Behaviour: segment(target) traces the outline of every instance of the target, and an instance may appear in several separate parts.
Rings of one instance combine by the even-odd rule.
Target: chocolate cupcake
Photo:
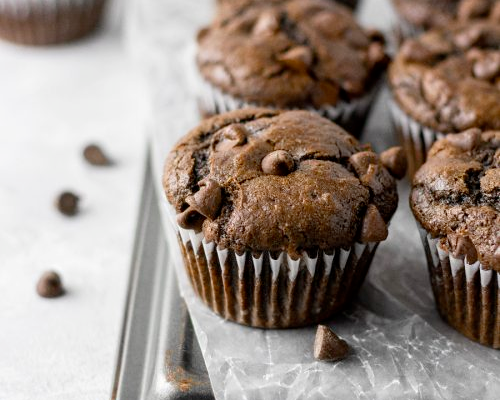
[[[418,223],[428,263],[428,267],[437,307],[444,320],[461,333],[473,340],[495,348],[500,348],[500,138],[500,131],[490,131],[482,133],[477,129],[472,129],[460,134],[449,135],[435,143],[429,153],[429,159],[415,175],[411,197],[411,207]]]
[[[397,188],[393,175],[405,174],[401,148],[393,148],[379,156],[360,144],[337,125],[313,112],[247,108],[216,116],[207,120],[181,140],[170,154],[165,167],[164,184],[186,269],[194,290],[207,306],[226,319],[247,325],[265,328],[284,328],[313,324],[342,309],[356,294],[367,272],[379,242],[385,240],[388,233],[387,226],[397,206]]]
[[[250,106],[262,106],[285,109],[306,109],[317,112],[342,126],[355,135],[360,134],[388,61],[384,48],[383,35],[374,31],[365,31],[356,22],[351,12],[345,7],[328,0],[292,0],[281,2],[244,7],[237,13],[221,13],[211,26],[201,31],[198,37],[198,48],[197,63],[200,75],[200,106],[204,115],[212,115]]]
[[[0,38],[16,43],[30,45],[49,45],[72,41],[81,38],[94,30],[99,23],[106,0],[49,0],[45,1],[31,0],[0,0]]]
[[[500,24],[482,21],[472,23],[455,25],[447,29],[429,31],[415,39],[409,39],[404,43],[389,70],[389,79],[394,99],[391,108],[394,125],[406,149],[411,177],[425,161],[427,152],[435,140],[449,133],[458,132],[475,127],[483,130],[500,129]]]
[[[403,37],[412,37],[432,28],[444,28],[455,22],[460,21],[465,22],[480,18],[491,18],[493,21],[500,22],[500,1],[496,0],[393,0],[393,4],[399,19],[398,28]]]

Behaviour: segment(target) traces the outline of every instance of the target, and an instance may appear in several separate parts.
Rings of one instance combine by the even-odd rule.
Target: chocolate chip
[[[463,50],[470,48],[477,43],[478,43],[481,38],[483,33],[481,28],[477,26],[473,26],[465,30],[463,30],[456,34],[454,38],[454,42],[456,46]]]
[[[473,264],[477,261],[478,257],[477,251],[472,241],[469,236],[467,236],[456,234],[448,234],[448,240],[453,256],[457,258],[460,257],[465,256],[466,260],[469,264]]]
[[[378,164],[379,158],[377,154],[371,151],[362,151],[364,152],[355,153],[349,158],[349,162],[355,170],[357,175],[361,176],[367,173],[370,164]]]
[[[91,144],[86,146],[83,151],[83,155],[86,161],[90,164],[96,166],[108,166],[112,164],[111,160],[110,160],[99,146],[95,144]]]
[[[36,288],[38,295],[45,298],[53,298],[58,297],[64,294],[64,290],[60,276],[56,272],[52,271],[47,272],[43,273],[38,282]]]
[[[490,0],[460,0],[458,6],[457,15],[458,19],[462,21],[466,21],[475,18],[481,17],[487,15],[490,9]]]
[[[305,46],[296,46],[285,52],[277,56],[279,62],[296,71],[305,72],[311,65],[313,61],[313,56],[312,52],[309,47]]]
[[[388,234],[388,230],[387,226],[380,213],[375,205],[370,204],[368,207],[363,220],[361,229],[360,240],[363,243],[379,242],[383,241],[387,238]]]
[[[196,211],[203,216],[212,220],[213,220],[218,216],[222,201],[222,189],[216,182],[210,179],[207,179],[199,183],[201,184],[200,190],[193,195],[188,197],[185,201],[191,206],[190,208]]]
[[[71,192],[62,192],[56,200],[56,206],[59,211],[63,214],[67,216],[73,216],[77,214],[79,210],[78,208],[79,200],[80,200],[78,196]]]
[[[279,14],[275,12],[271,11],[263,11],[255,23],[253,30],[253,33],[257,35],[270,35],[278,31],[280,27],[280,21]]]
[[[419,41],[415,39],[407,39],[403,44],[400,49],[400,53],[404,60],[408,62],[429,62],[431,61],[436,57],[433,51]]]
[[[445,139],[452,145],[461,149],[465,151],[470,151],[477,147],[481,142],[481,129],[473,128],[458,134],[448,134]]]
[[[262,160],[262,170],[265,174],[270,175],[278,175],[283,176],[287,175],[294,170],[295,164],[292,157],[289,153],[284,150],[276,150],[266,156]]]
[[[215,147],[216,151],[227,151],[237,146],[241,145],[245,143],[247,139],[248,132],[243,124],[233,124],[224,128],[220,133],[220,137],[219,141]]]
[[[328,327],[320,324],[317,329],[314,345],[314,356],[317,360],[326,361],[339,361],[345,359],[349,353],[349,345],[345,341],[341,339]]]
[[[381,153],[380,159],[382,163],[392,175],[397,179],[401,179],[405,176],[407,168],[407,160],[406,155],[402,147],[393,147]]]
[[[475,62],[473,66],[473,73],[477,78],[485,80],[489,80],[494,78],[499,75],[500,71],[500,53],[496,52],[494,53],[488,54],[483,57]]]
[[[181,228],[192,230],[201,231],[202,226],[205,219],[206,218],[202,215],[191,206],[186,209],[186,210],[179,214],[178,214],[176,219],[178,224]]]

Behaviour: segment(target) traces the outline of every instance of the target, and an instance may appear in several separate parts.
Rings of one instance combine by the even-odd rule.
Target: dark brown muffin
[[[63,43],[82,38],[94,30],[100,21],[106,1],[102,0],[66,0],[32,1],[28,0],[10,1],[0,0],[0,38],[20,44],[35,45],[47,45]]]
[[[499,282],[497,276],[500,271],[500,131],[482,132],[476,128],[463,133],[451,135],[435,143],[430,152],[428,160],[415,175],[410,203],[414,214],[422,230],[422,236],[427,255],[431,280],[439,311],[445,320],[468,337],[487,345],[500,349],[500,324],[498,288]]]
[[[487,21],[478,21],[464,24],[458,24],[445,29],[429,31],[415,39],[409,39],[404,43],[389,70],[389,79],[397,110],[394,114],[395,124],[407,149],[412,173],[424,162],[427,151],[434,141],[447,133],[457,132],[474,127],[484,130],[500,128],[500,24]]]
[[[457,21],[469,21],[480,18],[490,18],[495,21],[500,21],[500,1],[496,0],[393,0],[394,6],[403,26],[406,34],[418,33],[429,29],[446,27]]]
[[[208,115],[243,107],[249,104],[281,108],[293,108],[314,109],[350,130],[354,134],[358,133],[365,120],[371,101],[365,101],[375,88],[383,74],[388,61],[384,51],[383,37],[378,32],[362,30],[346,7],[327,0],[291,0],[286,2],[274,2],[244,7],[238,13],[220,14],[211,26],[201,31],[198,38],[199,49],[197,59],[198,68],[204,81],[209,86],[202,89],[202,110]]]
[[[325,318],[341,308],[355,294],[365,275],[378,243],[387,237],[387,224],[397,206],[396,183],[389,170],[398,175],[392,157],[379,157],[336,125],[312,112],[302,111],[277,111],[266,109],[246,109],[218,116],[205,121],[178,143],[166,162],[164,185],[168,200],[175,207],[180,242],[189,276],[198,295],[213,309],[225,318],[253,326],[268,327],[284,327],[306,325]]]

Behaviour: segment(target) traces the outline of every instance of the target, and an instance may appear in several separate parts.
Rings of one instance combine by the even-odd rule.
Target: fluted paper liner
[[[209,308],[224,318],[245,325],[264,328],[285,328],[309,325],[326,319],[343,308],[357,293],[365,277],[379,243],[362,244],[356,243],[348,250],[337,248],[330,251],[318,251],[314,258],[305,253],[298,259],[294,259],[285,252],[276,254],[265,251],[258,255],[253,254],[249,251],[240,254],[230,249],[223,249],[213,243],[207,242],[202,233],[184,229],[178,226],[175,220],[175,212],[167,205],[172,225],[175,229],[183,257],[186,271],[195,292]]]
[[[351,134],[357,137],[361,135],[362,131],[383,79],[380,79],[367,94],[360,98],[348,102],[342,101],[334,106],[325,105],[320,108],[308,107],[303,109],[315,112],[341,126]],[[220,90],[204,79],[197,72],[197,77],[199,89],[199,105],[202,112],[205,116],[210,116],[249,107],[258,107],[258,104],[244,101],[236,98]],[[265,106],[269,108],[276,108],[274,107]]]
[[[392,122],[406,153],[408,164],[408,176],[411,179],[419,168],[425,163],[429,151],[434,142],[445,137],[445,134],[436,131],[430,128],[424,126],[407,115],[396,103],[392,98],[389,104]]]
[[[500,273],[491,270],[485,269],[479,261],[469,265],[466,259],[456,258],[446,250],[441,247],[439,238],[434,238],[422,227],[417,223],[426,254],[432,287],[438,310],[442,318],[458,331],[473,340],[487,346],[500,349]]]
[[[91,32],[97,25],[101,17],[106,0],[0,0],[0,37],[16,43],[32,45],[44,45],[62,43],[80,38]]]

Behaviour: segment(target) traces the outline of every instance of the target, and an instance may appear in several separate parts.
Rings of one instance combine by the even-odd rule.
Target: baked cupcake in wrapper
[[[389,105],[394,126],[407,155],[410,179],[425,161],[428,152],[433,143],[447,134],[463,131],[470,128],[479,128],[483,130],[500,129],[500,88],[497,83],[500,76],[500,24],[485,20],[466,23],[458,23],[447,28],[429,31],[414,39],[409,39],[404,42],[389,70],[389,80],[392,91],[393,98]]]
[[[442,318],[454,328],[469,338],[484,345],[499,349],[500,345],[500,175],[500,132],[487,132],[482,134],[477,130],[446,137],[438,142],[431,149],[428,162],[421,168],[415,177],[411,198],[411,206],[416,218],[426,255],[429,273],[437,308]]]
[[[379,242],[387,238],[387,225],[397,206],[397,191],[393,175],[402,176],[401,149],[393,148],[379,156],[361,145],[338,126],[314,113],[305,111],[282,111],[249,108],[220,115],[207,120],[180,141],[171,153],[166,163],[164,185],[169,204],[171,218],[183,256],[185,268],[194,290],[204,303],[223,318],[246,325],[264,328],[285,328],[309,325],[325,319],[344,308],[355,296],[367,273]]]
[[[371,105],[383,78],[389,60],[385,52],[384,38],[378,31],[361,29],[348,8],[329,0],[293,1],[261,3],[241,8],[238,13],[219,13],[211,25],[199,32],[198,39],[197,65],[202,82],[200,86],[200,106],[203,116],[209,116],[247,106],[262,106],[279,109],[302,109],[313,110],[339,124],[355,136],[359,136],[366,121]]]
[[[452,1],[448,0],[392,0],[394,8],[398,17],[396,29],[403,39],[417,36],[426,31],[437,28],[444,28],[458,21],[462,22],[466,22],[484,18],[488,18],[498,23],[500,20],[500,6],[498,0],[456,0]]]
[[[67,42],[82,38],[92,32],[99,24],[106,1],[102,0],[48,0],[44,1],[34,0],[0,0],[0,38],[16,43],[30,45],[49,45]]]

